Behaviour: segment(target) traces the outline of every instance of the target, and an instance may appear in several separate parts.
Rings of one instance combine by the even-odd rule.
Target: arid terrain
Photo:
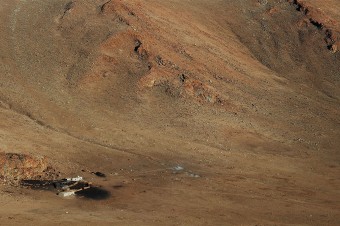
[[[0,0],[0,225],[188,225],[273,226],[340,225],[340,5],[338,0],[128,0]],[[108,196],[96,198],[78,196],[67,198],[60,198],[53,189],[40,189],[22,185],[21,180],[51,180],[80,176],[107,192]]]

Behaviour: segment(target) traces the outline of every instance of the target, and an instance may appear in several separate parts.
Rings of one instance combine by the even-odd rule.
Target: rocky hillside
[[[0,208],[0,220],[8,224],[22,224],[28,220],[39,222],[45,215],[44,222],[73,223],[103,224],[138,225],[336,225],[340,213],[337,206],[340,168],[340,88],[340,15],[337,0],[258,0],[236,1],[214,0],[172,0],[168,1],[140,0],[4,0],[0,8],[0,164],[10,166],[10,170],[0,166],[0,176],[11,180],[81,176],[109,191],[112,196],[106,200],[92,201],[84,199],[62,200],[47,192],[33,191],[3,183],[0,187],[0,204],[8,203],[6,208]],[[37,164],[31,168],[21,159],[21,155]],[[94,177],[97,171],[108,175],[105,179]],[[71,218],[57,210],[64,209],[73,214]],[[15,209],[18,201],[23,205]],[[30,210],[33,201],[35,210]]]

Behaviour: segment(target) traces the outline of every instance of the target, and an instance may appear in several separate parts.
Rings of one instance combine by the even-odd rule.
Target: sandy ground
[[[340,73],[339,51],[333,53],[326,47],[325,32],[310,22],[308,17],[286,1],[271,1],[173,0],[169,1],[147,0],[77,1],[55,0],[3,0],[0,6],[0,146],[1,152],[45,155],[61,177],[80,176],[110,192],[110,198],[99,200],[82,198],[62,199],[52,191],[34,190],[2,183],[0,187],[0,223],[6,225],[91,225],[262,225],[338,225],[340,221],[340,152]],[[327,1],[320,9],[335,21],[339,18],[336,1]],[[105,172],[106,178],[97,177],[90,172]],[[332,24],[332,29],[340,29],[337,22]],[[319,7],[320,1],[314,1],[312,7]]]

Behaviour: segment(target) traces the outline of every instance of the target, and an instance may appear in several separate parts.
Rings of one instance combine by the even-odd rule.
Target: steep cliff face
[[[313,5],[313,2],[308,1],[291,0],[287,1],[294,6],[296,10],[302,13],[306,16],[307,22],[313,25],[318,29],[325,34],[324,40],[328,49],[335,54],[338,50],[340,40],[339,36],[340,32],[336,20],[332,19],[332,17],[327,15],[326,13],[322,11],[320,7],[316,7],[316,5]],[[335,17],[339,17],[336,14]],[[323,4],[318,3],[322,6]],[[322,7],[327,8],[328,7]]]

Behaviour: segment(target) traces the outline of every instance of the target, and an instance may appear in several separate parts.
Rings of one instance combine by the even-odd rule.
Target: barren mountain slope
[[[78,1],[60,0],[4,0],[0,7],[0,151],[8,153],[24,153],[49,159],[49,172],[42,176],[65,177],[80,175],[109,191],[111,196],[104,200],[71,199],[66,201],[48,191],[37,191],[14,186],[6,170],[7,182],[0,186],[0,220],[6,224],[46,225],[51,222],[56,224],[149,225],[337,225],[340,218],[339,199],[340,147],[340,103],[339,16],[336,1],[269,1],[175,0],[167,1],[145,0]],[[108,176],[103,179],[91,174],[97,171],[103,172]]]

